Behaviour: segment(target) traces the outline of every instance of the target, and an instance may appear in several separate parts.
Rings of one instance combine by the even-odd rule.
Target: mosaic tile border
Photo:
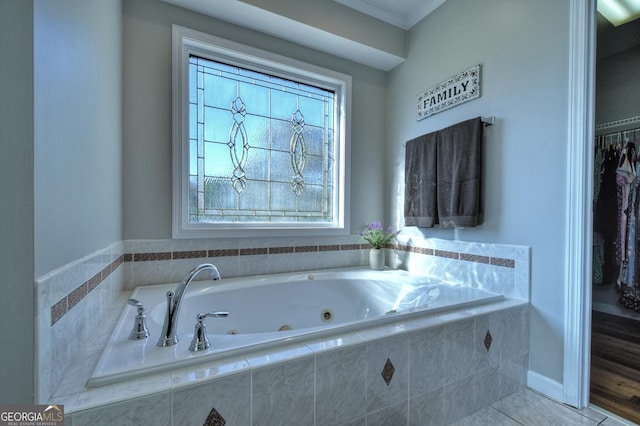
[[[202,258],[210,258],[230,256],[268,255],[277,254],[300,253],[357,250],[367,250],[372,247],[368,244],[339,244],[269,247],[180,251],[148,253],[126,253],[120,256],[91,278],[72,291],[51,307],[51,327],[93,290],[99,286],[109,275],[125,262],[137,262]],[[515,260],[511,259],[485,256],[397,244],[387,244],[385,248],[407,252],[432,256],[509,268],[515,268]]]
[[[427,248],[393,244],[384,247],[395,250],[399,250],[414,253],[465,261],[509,268],[515,268],[515,259],[502,258],[471,254],[462,252],[456,252]]]
[[[333,251],[358,250],[368,250],[372,246],[368,244],[347,244],[339,245],[330,245],[291,246],[277,247],[257,248],[223,249],[168,252],[150,253],[133,253],[124,255],[124,262],[130,262],[185,259],[196,258],[255,255],[260,255]],[[389,244],[384,248],[451,259],[511,268],[515,268],[515,260],[511,259],[478,255],[403,245]]]
[[[124,262],[124,256],[121,255],[88,280],[73,290],[66,296],[56,303],[51,308],[51,327],[92,291],[95,289],[113,272]]]

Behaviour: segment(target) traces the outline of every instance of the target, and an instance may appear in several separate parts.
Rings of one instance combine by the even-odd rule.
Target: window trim
[[[214,238],[229,237],[349,235],[350,174],[347,165],[350,161],[350,130],[351,76],[207,34],[173,24],[172,51],[172,77],[173,105],[172,118],[173,125],[172,178],[172,238]],[[334,195],[334,221],[330,223],[235,223],[231,224],[189,223],[188,207],[189,167],[189,115],[189,97],[188,76],[189,58],[191,54],[218,61],[223,61],[242,67],[258,66],[260,70],[278,76],[334,90],[337,95],[335,136],[338,147],[334,164],[334,182],[337,189]]]

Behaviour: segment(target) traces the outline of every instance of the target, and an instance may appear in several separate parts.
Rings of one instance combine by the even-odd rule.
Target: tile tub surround
[[[195,240],[133,240],[125,242],[125,287],[132,289],[140,285],[178,282],[196,265],[205,261],[215,263],[224,278],[367,265],[370,246],[362,242],[362,238],[356,235],[343,237],[319,238],[310,243],[310,239]],[[429,239],[416,242],[401,241],[397,244],[387,245],[387,266],[427,275],[435,279],[487,290],[510,297],[529,300],[530,248],[523,246]]]
[[[260,239],[174,240],[124,241],[36,279],[37,297],[36,339],[38,364],[36,402],[47,403],[59,385],[64,373],[75,361],[88,331],[88,324],[101,324],[100,331],[107,329],[102,341],[95,334],[96,330],[91,330],[93,347],[81,350],[100,353],[115,321],[124,305],[128,292],[121,289],[130,289],[137,285],[179,281],[194,266],[205,261],[216,263],[224,277],[366,265],[369,246],[358,235],[352,236],[310,239]],[[482,288],[511,297],[528,300],[529,270],[529,248],[520,246],[457,242],[445,240],[425,240],[418,246],[410,244],[387,246],[390,267],[419,271],[444,280],[457,280],[473,287]]]
[[[119,315],[123,295],[123,243],[117,243],[42,276],[35,281],[36,301],[35,335],[36,345],[36,403],[47,403],[58,387],[64,374],[75,363],[79,351],[87,341],[96,341],[96,334],[104,328],[111,330],[112,326],[104,319]]]
[[[427,317],[331,338],[214,362],[195,368],[157,375],[126,383],[121,383],[59,396],[72,425],[76,426],[111,420],[122,425],[154,424],[177,425],[202,425],[208,420],[244,425],[275,424],[284,426],[357,424],[438,425],[457,420],[524,388],[528,363],[528,303],[517,300],[505,300],[498,303],[432,317]],[[485,340],[488,330],[493,337],[488,350]]]

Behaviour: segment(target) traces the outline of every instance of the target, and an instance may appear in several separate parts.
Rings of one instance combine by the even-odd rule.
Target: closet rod
[[[617,127],[621,127],[640,123],[640,116],[631,117],[627,118],[606,123],[600,124],[595,126],[595,130],[598,131]]]

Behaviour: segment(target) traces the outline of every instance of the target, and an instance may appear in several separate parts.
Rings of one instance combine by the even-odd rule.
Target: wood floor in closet
[[[600,312],[593,310],[592,323],[592,342],[591,353],[592,357],[590,391],[590,397],[591,403],[636,423],[640,423],[640,321],[630,319]]]

